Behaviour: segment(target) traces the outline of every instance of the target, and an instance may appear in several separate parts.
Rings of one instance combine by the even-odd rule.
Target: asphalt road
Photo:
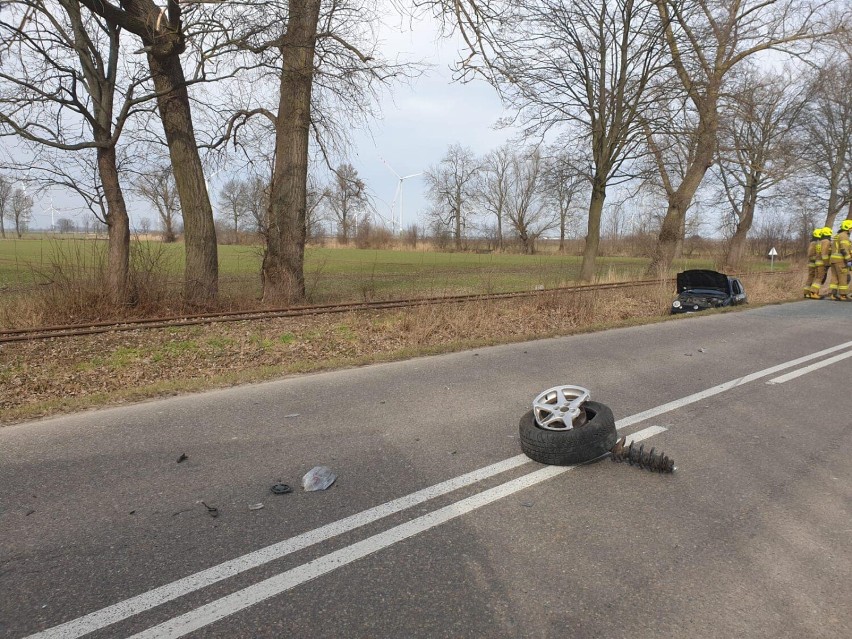
[[[852,375],[852,304],[804,302],[729,314],[690,317],[660,324],[493,348],[303,377],[0,428],[0,637],[153,637],[693,637],[848,637],[852,622],[852,488],[850,394]],[[659,475],[607,461],[569,469],[542,466],[518,456],[517,422],[537,392],[565,382],[587,386],[595,399],[611,406],[623,434],[635,433],[676,459],[675,475]],[[328,491],[308,493],[299,488],[301,475],[319,463],[330,466],[340,477]],[[297,488],[291,495],[273,495],[268,488],[280,480]],[[201,501],[219,510],[212,518]]]

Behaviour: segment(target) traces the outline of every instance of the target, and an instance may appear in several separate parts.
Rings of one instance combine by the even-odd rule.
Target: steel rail
[[[376,310],[384,310],[431,305],[512,299],[564,293],[574,293],[668,284],[675,278],[666,278],[568,286],[545,289],[487,294],[473,294],[388,300],[383,301],[340,303],[242,311],[230,311],[123,320],[51,326],[34,328],[8,329],[0,331],[0,343],[8,343],[90,335],[148,329],[157,329],[240,321],[257,321],[269,319]],[[763,274],[778,274],[774,271]]]
[[[372,310],[382,310],[440,304],[496,300],[529,297],[547,294],[604,290],[633,286],[645,286],[664,283],[659,280],[641,280],[636,281],[560,287],[541,290],[509,292],[490,294],[476,294],[388,300],[383,301],[343,303],[244,311],[219,312],[152,318],[143,318],[112,322],[101,322],[20,329],[0,330],[0,343],[6,343],[63,337],[71,337],[134,330],[177,327],[226,322],[259,320]]]

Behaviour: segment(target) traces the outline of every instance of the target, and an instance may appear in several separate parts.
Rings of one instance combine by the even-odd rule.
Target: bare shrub
[[[0,325],[10,328],[44,326],[174,315],[189,311],[220,310],[257,307],[258,303],[253,290],[244,286],[236,296],[222,298],[201,307],[196,303],[188,307],[183,293],[177,254],[161,242],[135,241],[131,242],[128,303],[117,307],[105,292],[107,266],[104,242],[73,242],[54,240],[49,245],[45,260],[41,265],[31,267],[31,278],[36,284],[0,298]]]
[[[393,243],[393,235],[388,229],[374,225],[365,219],[358,227],[355,236],[355,243],[357,248],[362,249],[385,249],[390,247]]]
[[[413,249],[416,249],[418,244],[418,239],[420,239],[420,233],[418,227],[415,225],[411,225],[401,233],[401,240],[403,244]]]

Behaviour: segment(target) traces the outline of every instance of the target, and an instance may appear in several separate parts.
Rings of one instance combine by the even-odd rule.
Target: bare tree
[[[800,152],[808,163],[806,187],[811,197],[823,202],[825,209],[825,226],[833,226],[837,216],[845,205],[852,209],[852,124],[852,57],[846,52],[836,52],[812,79],[810,97],[803,117],[805,134]]]
[[[268,211],[269,207],[268,198],[268,190],[269,182],[261,177],[254,174],[246,184],[246,189],[245,194],[248,213],[255,231],[265,240],[268,235]]]
[[[358,215],[364,212],[368,204],[365,182],[358,177],[358,171],[349,163],[345,163],[338,166],[334,173],[332,183],[323,192],[327,208],[333,220],[337,224],[338,237],[345,245],[352,236],[353,230],[353,222],[357,219]]]
[[[255,78],[255,87],[264,87],[274,81],[274,91],[263,94],[250,90],[241,95],[222,137],[239,145],[248,121],[258,116],[272,132],[274,162],[269,192],[269,229],[262,269],[264,298],[298,301],[305,297],[304,250],[307,233],[307,188],[311,133],[327,163],[335,139],[345,139],[347,135],[343,122],[356,120],[371,111],[377,88],[406,73],[402,66],[386,62],[380,55],[374,31],[380,16],[373,0],[270,0],[261,4],[233,3],[229,11],[211,10],[211,22],[223,25],[221,55],[231,55],[232,64],[251,67],[250,77]],[[277,104],[270,104],[269,95],[277,97]]]
[[[480,179],[477,185],[477,195],[485,212],[495,217],[497,224],[497,245],[499,249],[503,250],[503,223],[506,213],[508,195],[510,187],[510,172],[512,164],[512,143],[508,142],[487,154],[482,161]]]
[[[15,46],[19,57],[6,57],[0,77],[0,134],[17,136],[33,148],[43,181],[63,185],[61,174],[68,174],[63,165],[75,162],[68,156],[92,154],[106,207],[102,218],[108,225],[108,264],[106,290],[115,303],[126,303],[129,293],[129,219],[119,177],[117,146],[121,134],[136,109],[153,95],[138,91],[148,75],[120,58],[121,29],[81,12],[80,2],[72,0],[11,0],[3,5],[8,18],[0,20],[0,38],[8,46]]]
[[[150,232],[151,228],[151,218],[147,217],[148,216],[143,216],[139,222],[139,229],[142,234],[147,236]]]
[[[796,86],[789,74],[749,73],[739,79],[737,87],[722,98],[723,105],[718,140],[718,173],[736,222],[725,256],[724,266],[725,270],[736,270],[741,262],[747,235],[752,225],[759,196],[789,176],[796,162],[793,146],[793,138],[805,100],[804,86]]]
[[[510,169],[509,184],[506,211],[507,219],[520,241],[524,253],[531,254],[535,252],[535,242],[543,233],[557,226],[557,218],[545,204],[541,189],[542,161],[540,150],[536,149],[527,149],[513,155]]]
[[[308,176],[306,194],[306,240],[316,240],[324,233],[323,224],[323,219],[321,207],[326,197],[326,190],[319,187],[317,181],[313,173],[309,172]]]
[[[229,179],[224,184],[219,193],[219,202],[224,211],[222,218],[230,224],[232,229],[235,243],[239,245],[239,231],[244,219],[250,215],[250,211],[252,207],[249,201],[248,184],[242,180],[234,179]]]
[[[0,173],[0,237],[6,239],[5,224],[5,220],[11,212],[11,203],[13,192],[13,183],[9,178]]]
[[[673,176],[663,159],[663,151],[671,142],[660,140],[662,128],[648,135],[649,144],[656,158],[661,181],[667,194],[668,206],[659,234],[657,246],[648,269],[650,275],[668,271],[684,233],[686,212],[707,171],[714,161],[719,123],[719,101],[730,73],[763,51],[775,50],[798,56],[806,53],[817,39],[842,29],[842,23],[828,23],[827,12],[836,4],[831,0],[653,0],[665,29],[668,58],[683,96],[683,108],[671,110],[673,115],[685,115],[692,124],[683,173],[679,176]],[[668,133],[683,138],[683,126]],[[655,114],[659,114],[659,106],[655,105]],[[841,16],[840,20],[848,20],[848,16]]]
[[[107,28],[116,32],[120,29],[133,34],[140,39],[143,46],[138,52],[146,55],[150,75],[153,81],[159,113],[169,151],[175,181],[183,212],[186,255],[184,278],[184,294],[187,301],[205,302],[214,299],[218,292],[218,262],[216,238],[212,207],[207,189],[195,134],[186,77],[180,60],[187,47],[187,36],[183,18],[183,9],[179,0],[166,0],[164,9],[151,0],[120,0],[118,5],[105,0],[63,0],[71,4],[80,4],[96,15],[102,18]]]
[[[482,167],[471,149],[455,143],[449,147],[444,157],[438,165],[430,167],[425,176],[429,196],[433,204],[432,215],[446,228],[452,230],[455,248],[460,251],[465,228],[472,214],[477,195],[476,184]]]
[[[558,215],[559,241],[559,252],[565,252],[565,241],[569,227],[579,223],[579,217],[576,205],[576,201],[582,190],[588,182],[584,175],[573,164],[567,153],[560,147],[553,150],[545,162],[542,187],[545,198],[549,205],[555,209]]]
[[[588,147],[590,163],[586,170],[591,185],[586,242],[579,279],[588,281],[593,277],[599,245],[601,216],[608,186],[631,175],[623,170],[642,151],[640,114],[647,109],[646,89],[660,67],[662,31],[651,4],[642,0],[572,0],[505,0],[435,0],[452,24],[461,28],[469,54],[461,63],[462,72],[479,73],[499,89],[511,106],[515,107],[528,133],[543,133],[555,128],[573,127]]]
[[[26,193],[23,189],[19,188],[13,192],[11,203],[10,217],[14,225],[16,234],[19,239],[22,237],[22,233],[26,230],[31,219],[34,202],[33,198]]]
[[[60,217],[56,222],[56,228],[60,233],[65,234],[76,231],[76,226],[73,220],[69,218],[65,217]]]
[[[176,241],[176,229],[182,210],[182,202],[179,197],[173,173],[170,165],[161,165],[139,175],[135,184],[136,192],[155,208],[159,216],[162,232],[163,241],[168,243]]]

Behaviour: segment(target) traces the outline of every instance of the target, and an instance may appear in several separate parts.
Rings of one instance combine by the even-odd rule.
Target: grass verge
[[[282,318],[261,321],[130,332],[2,345],[0,349],[0,425],[40,417],[279,378],[283,376],[343,368],[515,342],[589,332],[676,319],[666,315],[673,293],[668,287],[658,287],[584,292],[570,295],[549,293],[523,300],[506,300],[302,318]],[[753,306],[797,299],[800,295],[799,275],[782,274],[773,276],[746,276],[744,281]],[[730,312],[725,309],[705,313]]]

